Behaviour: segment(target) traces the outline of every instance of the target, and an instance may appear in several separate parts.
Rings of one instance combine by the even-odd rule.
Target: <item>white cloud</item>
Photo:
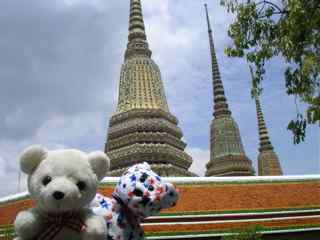
[[[0,197],[8,194],[17,193],[18,189],[18,172],[10,171],[9,172],[8,166],[8,162],[7,164],[8,159],[6,159],[0,156],[0,180],[1,184],[0,191]]]
[[[63,143],[69,142],[75,139],[80,139],[87,136],[92,135],[97,135],[101,134],[103,127],[100,121],[100,114],[88,113],[83,113],[75,116],[70,117],[62,115],[53,117],[44,123],[39,129],[36,134],[35,138],[39,141]]]
[[[210,152],[211,151],[198,148],[187,148],[186,151],[192,156],[193,160],[193,162],[189,170],[190,171],[197,174],[199,176],[204,176],[205,174],[206,168],[206,164],[209,162],[210,158]]]

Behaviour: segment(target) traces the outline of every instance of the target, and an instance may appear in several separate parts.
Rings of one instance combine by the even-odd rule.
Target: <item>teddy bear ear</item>
[[[105,153],[100,151],[96,151],[89,154],[89,161],[91,166],[99,181],[103,179],[106,175],[109,170],[110,162],[109,158]]]
[[[20,158],[20,164],[21,170],[25,173],[29,175],[33,173],[40,163],[43,160],[47,157],[48,151],[43,147],[39,145],[35,145],[29,147],[24,150]]]

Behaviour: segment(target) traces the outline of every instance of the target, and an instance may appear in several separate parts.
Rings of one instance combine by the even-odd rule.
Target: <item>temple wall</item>
[[[167,178],[167,180],[175,183],[180,192],[180,200],[174,208],[164,211],[158,216],[149,218],[143,225],[147,234],[152,240],[154,236],[185,234],[219,234],[229,232],[236,229],[257,225],[264,227],[266,231],[293,229],[318,229],[320,235],[320,175],[316,176],[276,177],[251,177],[203,178]],[[4,230],[12,229],[12,224],[17,213],[24,209],[30,208],[33,204],[26,193],[0,199],[0,237]],[[105,178],[98,191],[108,196],[112,194],[117,178]]]

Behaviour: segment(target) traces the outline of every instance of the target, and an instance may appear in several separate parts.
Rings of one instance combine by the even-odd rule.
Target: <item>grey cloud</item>
[[[18,161],[20,152],[30,144],[40,143],[51,149],[69,147],[75,147],[87,150],[102,149],[106,132],[107,120],[115,107],[116,91],[123,50],[126,42],[128,10],[129,6],[123,1],[111,1],[55,0],[51,1],[33,0],[1,0],[0,5],[0,132],[0,181],[9,183],[0,186],[0,196],[16,192],[19,167]]]
[[[41,1],[37,0],[19,1],[5,0],[0,2],[0,53],[0,80],[1,84],[0,93],[0,138],[24,139],[32,136],[41,125],[45,121],[56,115],[72,116],[82,112],[93,112],[98,110],[109,109],[113,108],[116,90],[115,71],[121,59],[119,52],[125,39],[122,37],[127,16],[125,11],[119,9],[125,9],[125,4],[120,4],[115,1],[103,1],[106,6],[98,5],[89,5],[84,2],[79,2],[69,6],[62,1]]]

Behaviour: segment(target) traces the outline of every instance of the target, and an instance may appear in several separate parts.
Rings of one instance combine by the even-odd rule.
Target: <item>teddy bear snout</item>
[[[56,200],[60,200],[64,198],[65,194],[63,192],[59,191],[55,191],[52,195]]]

